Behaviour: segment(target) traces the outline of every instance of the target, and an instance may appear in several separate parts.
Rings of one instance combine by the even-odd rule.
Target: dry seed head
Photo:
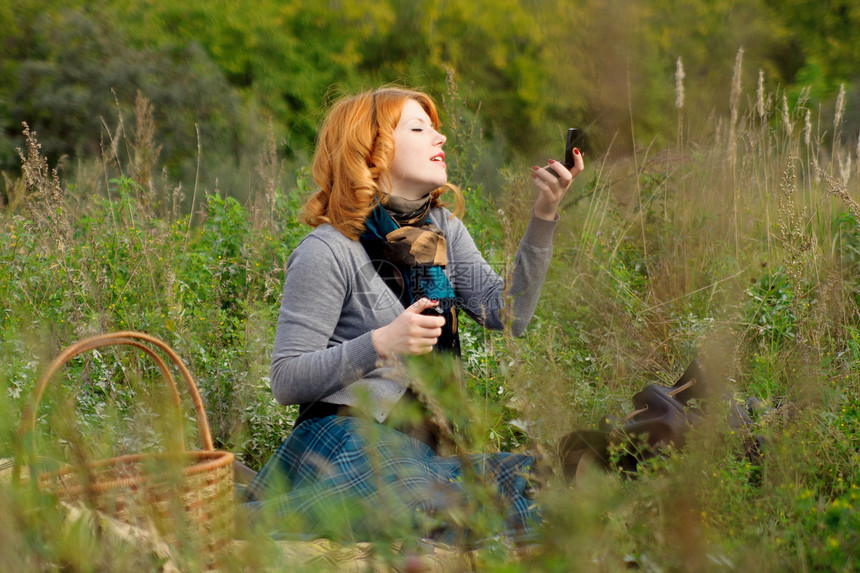
[[[176,186],[172,188],[170,192],[171,206],[171,216],[173,221],[177,221],[181,215],[181,206],[184,199],[185,195],[182,189],[182,184],[180,181]],[[166,166],[163,170],[166,171]]]
[[[839,93],[837,97],[835,114],[834,119],[834,130],[838,130],[838,128],[841,124],[843,119],[845,108],[845,87],[843,82],[840,86]]]
[[[733,111],[733,116],[736,117],[737,111],[737,107],[739,103],[741,95],[741,74],[742,70],[743,48],[741,47],[737,52],[733,75],[731,97],[730,101]]]
[[[852,166],[852,157],[849,151],[844,153],[840,149],[837,155],[840,173],[840,178],[843,184],[847,186],[850,177]],[[843,154],[845,158],[843,161]]]
[[[759,73],[757,91],[757,110],[760,120],[764,121],[766,109],[765,107],[764,90],[764,72],[760,68]]]
[[[679,56],[676,63],[676,72],[675,76],[676,84],[676,108],[682,109],[684,105],[685,94],[683,81],[685,76],[682,60]]]
[[[791,226],[794,216],[794,205],[793,200],[794,190],[796,186],[796,176],[792,167],[793,157],[789,156],[779,185],[778,204],[778,211],[777,216],[780,229],[780,237],[785,241],[791,230]]]
[[[827,184],[828,189],[827,191],[828,195],[833,195],[841,199],[854,217],[858,225],[860,225],[860,205],[850,195],[847,190],[846,185],[842,183],[832,176],[822,170],[818,169],[817,174],[824,178]]]
[[[791,122],[786,93],[784,91],[783,93],[782,118],[786,132],[787,136],[791,137],[793,130],[793,126]]]
[[[23,123],[27,150],[26,155],[20,148],[16,150],[22,162],[22,171],[26,189],[25,205],[33,220],[39,228],[48,232],[47,236],[53,238],[61,249],[64,247],[64,239],[68,237],[71,229],[66,217],[64,190],[60,182],[57,169],[50,170],[46,159],[41,155],[41,147],[36,138],[36,132],[31,132],[27,123]]]
[[[802,88],[798,96],[796,104],[797,109],[802,107],[805,108],[808,101],[810,97],[811,87],[807,86]]]
[[[151,103],[139,90],[135,100],[134,108],[135,122],[134,139],[131,145],[134,152],[133,166],[134,170],[134,178],[146,192],[146,197],[139,197],[145,204],[149,204],[154,200],[155,190],[153,179],[153,172],[162,148],[155,142],[156,124]]]
[[[804,231],[804,222],[806,218],[806,211],[803,207],[798,214],[793,199],[797,189],[797,179],[794,167],[795,157],[789,156],[779,187],[778,202],[778,219],[780,230],[779,236],[784,249],[784,266],[793,284],[795,293],[801,292],[801,287],[804,263],[804,253],[811,250],[813,243],[813,238]]]
[[[809,109],[806,109],[804,128],[804,140],[807,147],[810,147],[812,126],[811,121],[811,113]]]

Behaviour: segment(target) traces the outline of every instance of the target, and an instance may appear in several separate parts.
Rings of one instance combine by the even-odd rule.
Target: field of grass
[[[659,150],[642,141],[630,158],[594,154],[569,195],[555,238],[554,261],[535,317],[524,338],[483,331],[463,319],[464,375],[439,376],[438,402],[455,425],[456,440],[469,451],[536,451],[546,467],[539,495],[547,519],[540,543],[524,558],[502,541],[488,541],[474,565],[488,571],[855,570],[860,562],[860,367],[860,204],[860,145],[841,134],[842,109],[825,116],[779,94],[743,93],[738,85],[732,95],[730,118],[714,117],[708,134],[687,134],[683,100],[680,96],[675,143]],[[261,157],[253,194],[241,204],[227,190],[174,187],[159,176],[158,147],[146,127],[152,111],[140,101],[134,129],[115,126],[103,157],[80,161],[59,174],[40,156],[37,134],[30,134],[19,175],[4,180],[10,201],[0,212],[0,457],[12,458],[19,419],[38,375],[63,347],[90,334],[133,328],[162,338],[182,356],[197,379],[217,445],[257,469],[288,433],[296,411],[275,404],[268,386],[268,363],[286,259],[306,230],[296,217],[310,184],[304,169],[288,175],[273,151]],[[553,445],[570,428],[593,428],[605,414],[621,416],[633,409],[629,398],[647,383],[671,384],[697,355],[733,399],[758,398],[775,409],[756,419],[754,431],[766,440],[761,466],[743,456],[743,436],[726,428],[719,401],[685,447],[644,464],[635,480],[612,474],[592,476],[573,486],[562,480]],[[80,444],[92,459],[163,448],[165,428],[160,426],[160,386],[153,365],[133,352],[107,350],[74,360],[47,391],[37,419],[38,454],[50,459],[80,459]],[[158,567],[158,557],[134,543],[108,542],[94,519],[70,521],[62,507],[29,489],[2,482],[0,486],[0,563],[4,570],[111,570],[126,566]],[[452,180],[462,183],[467,202],[466,223],[485,255],[502,272],[510,264],[531,198],[523,169],[504,169],[499,188],[490,189],[475,178],[482,141],[465,123],[449,120],[449,154],[458,158]],[[285,568],[269,540],[252,535],[234,566]],[[401,568],[406,557],[386,551],[397,530],[376,546],[382,560]],[[475,508],[474,529],[493,530],[492,510]],[[195,440],[192,408],[183,401],[189,445]],[[459,118],[462,102],[451,92],[446,116]],[[190,200],[192,215],[179,208]]]

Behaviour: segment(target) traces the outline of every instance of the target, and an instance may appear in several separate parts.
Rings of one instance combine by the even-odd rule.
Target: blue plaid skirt
[[[429,446],[388,426],[355,417],[333,415],[307,420],[296,427],[248,487],[246,506],[253,520],[268,527],[271,534],[321,536],[358,541],[388,537],[401,538],[410,534],[458,544],[502,535],[519,542],[533,539],[540,521],[540,512],[530,495],[533,458],[525,455],[503,453],[445,457],[437,455]]]

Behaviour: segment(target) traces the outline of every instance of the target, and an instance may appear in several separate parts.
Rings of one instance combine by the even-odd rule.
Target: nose
[[[434,140],[434,144],[437,145],[443,145],[447,140],[446,136],[441,133],[437,131],[436,132],[436,136]]]

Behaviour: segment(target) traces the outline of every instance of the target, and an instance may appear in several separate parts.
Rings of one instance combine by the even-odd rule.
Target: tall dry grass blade
[[[259,212],[265,211],[267,215],[263,224],[270,228],[274,227],[276,197],[280,187],[285,162],[278,156],[276,139],[272,120],[269,119],[264,147],[257,164],[256,168],[263,185],[263,195],[254,201],[255,218],[259,219]]]
[[[843,184],[847,185],[850,178],[852,167],[852,157],[850,152],[842,152],[841,150],[837,157],[839,169],[839,176]]]
[[[743,49],[741,46],[737,53],[733,71],[732,88],[730,98],[730,115],[729,138],[729,145],[732,165],[733,169],[736,162],[736,131],[739,114],[739,108],[742,91],[742,73]]]
[[[178,221],[181,216],[181,212],[182,204],[185,198],[185,195],[183,191],[183,186],[181,182],[179,182],[170,190],[169,194],[171,206],[170,211],[171,222]],[[166,166],[163,170],[162,180],[166,180]]]
[[[808,101],[809,101],[811,92],[811,86],[806,86],[801,88],[800,92],[798,96],[796,104],[796,108],[801,108],[806,109]]]
[[[449,121],[447,126],[448,148],[453,151],[452,155],[454,159],[453,174],[454,179],[460,187],[468,187],[471,183],[484,151],[482,127],[479,120],[481,116],[482,102],[478,102],[476,108],[472,109],[466,104],[471,96],[471,86],[467,89],[465,94],[460,91],[460,87],[455,78],[455,72],[452,68],[445,66],[446,74],[445,84],[446,89],[442,96],[443,105]]]
[[[647,274],[650,282],[652,276],[649,265],[648,249],[645,228],[645,216],[643,208],[642,195],[642,191],[640,179],[640,169],[635,130],[635,126],[632,101],[632,86],[630,76],[630,69],[628,65],[627,74],[627,85],[628,107],[630,123],[634,165],[636,177],[636,187],[637,199],[639,210],[640,234],[642,242],[643,254],[643,260],[645,267],[650,270]]]
[[[789,106],[786,93],[783,91],[782,100],[782,106],[781,111],[782,115],[782,119],[786,134],[787,139],[791,138],[793,134],[793,125],[790,117],[790,113]]]
[[[113,162],[115,166],[123,176],[125,175],[122,162],[119,156],[119,148],[122,137],[125,132],[124,127],[124,116],[116,92],[112,87],[111,92],[114,98],[117,116],[117,124],[115,132],[112,133],[104,117],[100,117],[101,123],[110,140],[110,148],[106,152],[102,144],[102,157],[106,170],[109,163]],[[107,172],[105,172],[106,179],[108,177]]]
[[[767,122],[770,109],[769,105],[771,100],[771,94],[765,94],[764,72],[760,67],[759,71],[756,92],[755,113],[758,117],[759,124],[758,145],[759,157],[763,164],[767,164],[770,153],[769,140],[769,127]],[[760,203],[764,205],[766,225],[770,226],[770,204],[768,200],[771,184],[771,179],[769,171],[764,168],[761,172],[762,178],[761,193],[762,197]],[[767,234],[767,253],[771,253],[772,247],[770,234]]]
[[[737,127],[740,101],[742,93],[742,72],[743,50],[741,46],[737,53],[734,67],[730,100],[729,148],[732,171],[732,184],[733,188],[732,199],[732,217],[736,255],[739,253],[739,248],[738,193],[736,192],[738,188],[737,157]]]
[[[191,227],[194,215],[194,210],[195,208],[199,182],[200,169],[202,153],[202,148],[200,134],[199,124],[195,123],[195,127],[197,140],[197,159],[195,176],[194,189],[193,189],[191,206],[185,240],[186,245],[191,231]]]
[[[831,164],[831,174],[834,170],[834,161],[836,160],[839,149],[841,126],[844,118],[845,106],[845,84],[841,82],[836,102],[833,124],[834,132],[833,130]]]
[[[111,89],[116,107],[117,125],[113,134],[104,117],[99,117],[104,130],[101,135],[100,146],[102,168],[101,172],[104,179],[105,188],[110,204],[110,211],[114,234],[118,237],[120,233],[111,190],[112,169],[116,169],[124,177],[123,165],[118,154],[119,146],[124,130],[124,116],[115,90]],[[104,141],[104,133],[110,139],[110,146],[106,147]]]
[[[858,134],[858,136],[856,148],[856,156],[857,173],[859,179],[860,177],[860,134]]]

